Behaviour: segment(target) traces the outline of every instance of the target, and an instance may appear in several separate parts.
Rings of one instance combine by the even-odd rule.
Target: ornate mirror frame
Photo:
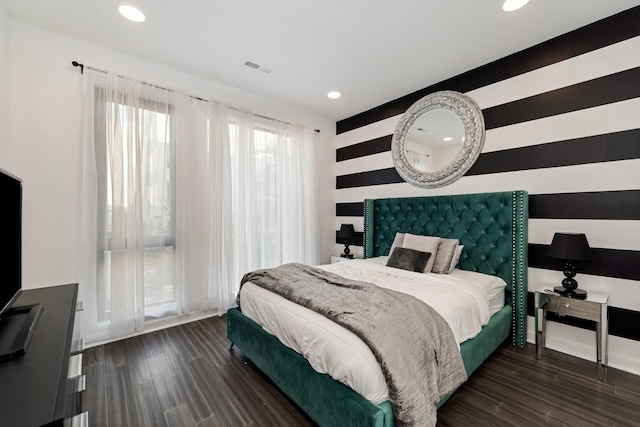
[[[438,188],[449,184],[455,181],[465,174],[475,162],[483,148],[485,137],[485,129],[484,120],[481,109],[471,98],[461,93],[453,91],[440,91],[428,95],[415,102],[402,116],[393,134],[391,147],[393,162],[398,173],[404,180],[415,186],[423,188]],[[463,123],[465,136],[460,150],[454,159],[443,169],[433,172],[420,171],[410,164],[405,153],[405,138],[411,126],[422,114],[435,109],[443,109],[453,112]]]

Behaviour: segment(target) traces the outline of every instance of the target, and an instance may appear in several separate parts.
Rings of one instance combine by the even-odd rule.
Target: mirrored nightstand
[[[535,341],[537,358],[541,360],[546,338],[546,312],[554,312],[561,316],[568,316],[596,322],[596,346],[597,356],[598,378],[604,379],[606,374],[608,347],[608,295],[589,292],[587,299],[581,300],[562,296],[546,289],[537,289],[535,293]]]

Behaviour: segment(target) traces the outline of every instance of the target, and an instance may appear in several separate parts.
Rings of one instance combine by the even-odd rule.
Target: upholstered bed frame
[[[461,351],[467,373],[471,374],[510,335],[512,344],[521,348],[526,345],[527,287],[527,251],[528,197],[525,191],[426,197],[365,200],[364,247],[365,258],[387,255],[396,231],[458,239],[465,246],[457,268],[499,276],[507,283],[505,307],[494,315],[478,336],[461,344]],[[378,405],[373,404],[346,386],[326,375],[315,372],[304,357],[281,344],[279,340],[266,332],[235,308],[227,312],[228,338],[288,396],[321,426],[363,426],[390,427],[394,425],[391,405],[388,401]]]

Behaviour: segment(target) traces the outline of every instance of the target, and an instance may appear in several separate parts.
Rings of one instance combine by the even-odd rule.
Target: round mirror
[[[469,170],[481,152],[484,142],[485,133],[483,116],[479,107],[472,99],[462,93],[450,91],[442,91],[425,96],[410,107],[401,118],[394,133],[392,141],[392,157],[397,171],[407,182],[422,188],[434,188],[446,185],[456,180]]]

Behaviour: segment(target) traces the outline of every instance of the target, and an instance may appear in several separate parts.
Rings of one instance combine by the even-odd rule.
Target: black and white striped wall
[[[336,155],[336,231],[342,223],[353,223],[358,232],[363,229],[363,199],[369,198],[399,197],[501,191],[523,189],[530,193],[529,252],[529,289],[560,285],[562,264],[545,256],[554,232],[581,232],[586,234],[596,260],[577,269],[580,288],[609,295],[609,365],[640,374],[640,214],[640,24],[640,6],[625,11],[341,121],[337,122]],[[394,169],[390,151],[391,136],[402,113],[416,100],[437,90],[456,90],[471,96],[483,110],[487,131],[483,152],[471,170],[457,182],[439,189],[427,190],[414,187],[403,181]],[[595,361],[595,325],[565,318],[549,324],[547,343],[549,347]],[[533,342],[533,318],[529,317],[529,341]],[[343,246],[337,242],[334,253],[341,253]],[[533,313],[533,299],[530,291],[530,317]],[[354,253],[361,253],[361,247],[351,247]]]

